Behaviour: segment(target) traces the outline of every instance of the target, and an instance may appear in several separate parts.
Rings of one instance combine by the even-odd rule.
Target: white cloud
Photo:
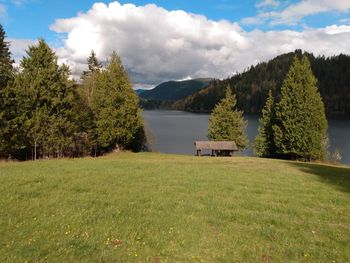
[[[20,7],[24,6],[24,5],[29,3],[32,2],[36,2],[39,0],[11,0],[12,3],[18,7]]]
[[[20,60],[25,56],[26,56],[26,50],[28,50],[29,46],[31,46],[37,44],[37,42],[36,40],[24,39],[20,39],[10,38],[6,40],[10,42],[10,50],[12,54],[12,56],[15,60],[16,61],[16,65],[19,65]]]
[[[27,1],[25,0],[12,0],[12,3],[16,5],[17,6],[21,6]]]
[[[342,18],[344,19],[340,19],[338,22],[342,24],[350,24],[350,18]]]
[[[350,26],[338,26],[335,25],[324,28],[318,29],[308,29],[301,32],[288,30],[282,31],[273,31],[265,32],[257,30],[249,33],[249,37],[254,43],[253,49],[256,50],[254,55],[261,61],[263,61],[283,53],[293,51],[296,49],[301,49],[310,52],[312,52],[316,55],[321,55],[330,56],[342,53],[350,54]],[[261,54],[259,55],[259,50]]]
[[[264,8],[271,7],[275,8],[279,6],[280,5],[280,1],[276,0],[264,0],[256,4],[256,7],[259,8]]]
[[[100,3],[96,4],[86,13],[80,13],[76,17],[68,19],[58,19],[50,28],[58,33],[62,33],[65,38],[63,47],[56,50],[61,62],[69,63],[76,77],[86,68],[86,60],[92,49],[96,52],[99,58],[106,58],[114,49],[120,55],[134,83],[138,86],[143,84],[154,85],[166,80],[202,77],[211,77],[222,78],[241,71],[251,65],[271,58],[282,53],[301,49],[312,52],[318,55],[333,55],[341,53],[350,53],[350,26],[334,26],[318,29],[307,29],[302,32],[288,30],[284,31],[271,31],[265,32],[257,30],[250,32],[245,32],[237,23],[210,20],[203,16],[187,13],[183,11],[168,11],[155,5],[137,6],[129,4],[122,5],[116,2],[107,5]]]
[[[350,0],[301,0],[300,2],[293,4],[288,5],[286,8],[280,11],[273,11],[260,13],[255,17],[250,17],[242,19],[242,23],[247,24],[260,24],[268,22],[272,25],[286,24],[287,25],[295,25],[299,23],[302,18],[313,15],[321,13],[332,12],[350,12]],[[269,2],[272,0],[266,0],[263,2]]]
[[[8,15],[7,14],[7,10],[5,5],[0,3],[0,19],[7,19]]]
[[[12,4],[18,7],[22,7],[25,4],[29,2],[35,1],[39,1],[37,0],[0,0],[0,21],[3,21],[8,22],[9,18],[7,10],[7,7]]]
[[[149,5],[138,7],[131,4],[120,5],[117,1],[108,5],[100,3],[94,5],[90,11],[80,14],[76,18],[56,20],[51,29],[59,33],[68,33],[64,47],[57,52],[64,62],[73,61],[72,68],[75,73],[84,64],[89,54],[93,48],[100,58],[106,58],[114,49],[121,56],[134,82],[149,83],[155,84],[166,79],[181,79],[190,75],[194,77],[206,75],[222,75],[220,66],[233,59],[233,53],[246,49],[248,44],[242,35],[242,31],[238,24],[225,21],[211,21],[203,16],[191,14],[181,11],[168,11],[155,5]],[[225,69],[225,75],[232,74],[231,67]]]

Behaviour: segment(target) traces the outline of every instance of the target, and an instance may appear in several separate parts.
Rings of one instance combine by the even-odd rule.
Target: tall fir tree
[[[27,52],[27,56],[23,58],[20,64],[21,70],[15,79],[14,90],[17,115],[10,122],[13,129],[12,144],[12,153],[22,159],[30,156],[34,159],[41,157],[56,157],[69,156],[73,152],[74,142],[74,134],[78,126],[74,121],[76,118],[74,110],[75,89],[75,85],[74,81],[69,80],[69,69],[66,65],[58,66],[57,62],[57,58],[55,54],[44,40],[40,39],[37,45],[30,46]]]
[[[83,82],[82,90],[81,94],[86,101],[88,105],[91,105],[91,99],[92,99],[98,77],[99,73],[101,72],[102,66],[102,65],[98,60],[95,52],[92,50],[87,60],[88,70],[89,71],[84,71],[82,76]]]
[[[99,78],[102,71],[102,65],[99,61],[95,52],[92,50],[87,60],[88,71],[83,71],[81,78],[83,80],[82,84],[78,86],[79,100],[76,105],[77,109],[83,113],[78,116],[80,117],[79,126],[81,131],[77,137],[76,143],[79,149],[79,155],[84,155],[88,152],[96,156],[97,150],[97,137],[93,111],[92,110],[92,99],[94,95],[94,90],[96,89]]]
[[[92,50],[89,57],[88,58],[88,66],[89,72],[93,72],[100,71],[102,67],[102,65],[98,60],[95,52],[93,51],[95,50]]]
[[[236,109],[236,103],[237,105],[236,97],[232,93],[231,88],[228,86],[226,90],[226,95],[216,106],[212,112],[209,120],[208,137],[210,140],[219,141],[235,141],[236,144],[239,150],[242,150],[246,148],[248,144],[248,140],[247,136],[245,132],[247,126],[247,122],[243,119],[243,112]]]
[[[6,34],[2,25],[0,23],[0,89],[2,89],[6,87],[8,83],[13,77],[13,65],[14,61],[11,57],[10,47],[10,43],[6,40]]]
[[[132,88],[132,85],[118,55],[114,51],[106,68],[99,74],[96,85],[96,89],[92,98],[92,108],[95,119],[95,131],[97,144],[97,148],[107,151],[113,150],[117,147],[124,149],[139,150],[144,140],[144,128],[138,101],[138,97]]]
[[[254,143],[254,151],[257,156],[264,157],[273,157],[275,152],[273,133],[274,116],[274,99],[272,95],[272,91],[270,89],[268,95],[264,108],[262,110],[262,115],[259,121],[258,135],[256,137]]]
[[[273,125],[274,141],[276,148],[276,154],[283,158],[307,160],[321,159],[325,158],[327,143],[327,129],[328,125],[326,119],[324,105],[317,87],[317,81],[312,72],[308,58],[304,55],[301,60],[295,57],[286,78],[283,83],[281,90],[281,97],[280,101],[276,106],[276,124]]]
[[[8,153],[7,151],[9,144],[9,133],[8,120],[13,113],[11,105],[11,94],[10,87],[12,83],[14,75],[13,66],[14,61],[11,57],[10,47],[10,43],[6,41],[6,35],[3,27],[0,23],[0,157],[8,157]]]

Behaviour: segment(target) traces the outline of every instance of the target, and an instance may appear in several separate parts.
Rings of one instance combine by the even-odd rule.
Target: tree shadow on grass
[[[334,186],[338,189],[345,192],[350,193],[350,168],[329,166],[320,164],[300,163],[292,163],[292,167],[293,166],[297,168],[303,172],[318,176],[322,182],[330,184]]]

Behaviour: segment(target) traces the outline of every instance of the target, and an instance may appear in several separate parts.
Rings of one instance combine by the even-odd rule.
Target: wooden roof
[[[194,143],[196,147],[197,150],[229,150],[238,151],[238,149],[235,142],[233,141],[195,141]]]

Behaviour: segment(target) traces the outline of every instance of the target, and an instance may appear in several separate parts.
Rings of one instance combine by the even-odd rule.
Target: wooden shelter
[[[201,156],[201,151],[204,150],[210,150],[213,157],[214,156],[222,155],[225,156],[232,156],[234,151],[238,151],[238,149],[235,142],[233,141],[195,141],[194,144],[196,148],[197,154],[197,156]]]

